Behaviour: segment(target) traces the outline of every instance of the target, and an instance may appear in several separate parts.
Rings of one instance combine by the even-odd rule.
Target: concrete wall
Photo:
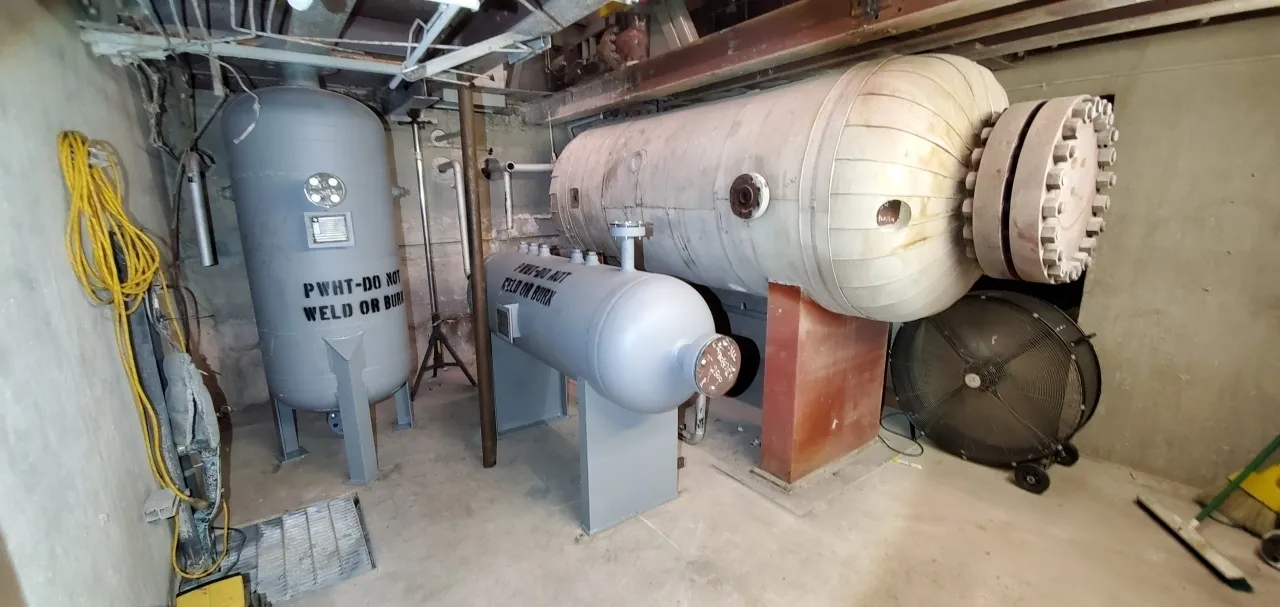
[[[0,24],[0,119],[0,183],[5,185],[0,201],[0,333],[6,336],[0,351],[0,534],[12,571],[0,574],[0,587],[19,584],[22,596],[13,603],[12,588],[0,591],[0,603],[35,607],[77,605],[125,605],[145,607],[168,604],[170,585],[168,526],[143,522],[142,504],[155,485],[147,466],[138,421],[116,349],[111,310],[88,302],[69,266],[62,242],[68,201],[59,168],[55,139],[60,131],[70,128],[113,143],[121,154],[128,181],[128,209],[145,225],[163,233],[163,207],[126,71],[90,57],[78,38],[72,15],[55,1],[14,0],[6,2]]]
[[[1280,204],[1275,200],[1280,184],[1280,40],[1280,19],[1269,18],[1173,33],[1046,55],[997,74],[1013,101],[1078,93],[1115,94],[1120,132],[1117,188],[1096,265],[1088,274],[1081,314],[1081,326],[1094,333],[1105,372],[1101,411],[1078,439],[1084,453],[1179,481],[1200,485],[1244,465],[1280,428],[1280,292]]]
[[[221,394],[213,395],[234,409],[269,401],[233,201],[218,195],[228,185],[226,143],[222,138],[220,122],[215,121],[200,145],[219,163],[207,175],[219,265],[201,268],[194,245],[189,211],[184,211],[183,268],[197,303],[198,352],[216,373]],[[456,111],[427,111],[422,118],[438,123],[422,130],[431,234],[440,311],[454,346],[467,361],[473,357],[467,281],[464,274],[453,173],[442,174],[434,168],[440,159],[462,160]],[[415,356],[420,360],[431,329],[420,207],[411,130],[401,125],[389,125],[388,149],[393,158],[393,181],[410,192],[394,206],[402,229],[397,236],[407,277],[406,294],[412,303],[409,315],[415,337]],[[505,234],[502,181],[489,182],[485,230],[490,236],[486,246],[491,250],[518,245],[520,240],[554,239],[556,231],[548,206],[549,175],[514,175],[513,180],[516,222],[514,234]],[[551,162],[551,140],[545,127],[529,127],[507,116],[485,116],[485,144],[498,158],[519,162]],[[203,91],[198,97],[201,121],[213,107],[215,97]],[[432,139],[431,132],[437,130],[445,136]]]

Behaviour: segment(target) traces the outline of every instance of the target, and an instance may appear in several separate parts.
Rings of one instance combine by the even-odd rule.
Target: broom
[[[1280,463],[1263,472],[1249,474],[1241,483],[1238,491],[1230,493],[1214,512],[1213,517],[1221,522],[1244,529],[1260,538],[1280,527],[1280,516],[1276,515],[1280,507]],[[1225,489],[1239,473],[1203,490],[1195,497],[1195,501],[1202,506],[1206,505]]]
[[[1220,491],[1213,495],[1192,520],[1186,521],[1146,496],[1139,495],[1136,500],[1139,505],[1233,589],[1252,593],[1252,587],[1241,570],[1215,549],[1197,530],[1200,523],[1218,510],[1228,498],[1236,494],[1239,487],[1247,479],[1272,455],[1280,449],[1280,434],[1276,437],[1238,474]]]

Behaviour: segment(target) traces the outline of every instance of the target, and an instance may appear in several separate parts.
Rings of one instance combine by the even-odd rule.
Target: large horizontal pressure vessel
[[[490,308],[490,325],[497,334],[502,332],[497,309],[516,305],[504,324],[514,324],[512,344],[555,369],[590,383],[596,391],[621,407],[643,413],[658,413],[674,409],[698,392],[717,397],[727,391],[736,379],[741,357],[734,340],[716,333],[713,317],[702,297],[689,285],[672,277],[640,271],[624,271],[615,266],[577,264],[563,257],[509,251],[492,254],[486,262],[487,292]]]
[[[272,397],[289,407],[319,410],[337,409],[337,384],[325,339],[363,334],[364,366],[362,374],[372,402],[386,398],[407,380],[412,364],[397,242],[397,223],[392,198],[386,139],[380,120],[359,102],[339,94],[298,86],[266,88],[234,99],[224,110],[223,131],[230,156],[231,180],[268,386]]]
[[[765,295],[770,281],[798,286],[827,309],[844,314],[889,321],[906,321],[944,310],[970,288],[982,271],[965,253],[961,209],[971,154],[991,116],[1008,106],[1006,94],[988,70],[968,60],[946,54],[887,58],[773,89],[585,131],[569,143],[555,165],[551,188],[552,207],[563,233],[582,247],[617,254],[617,247],[608,234],[609,223],[624,220],[652,222],[654,236],[644,243],[644,268],[713,287]]]

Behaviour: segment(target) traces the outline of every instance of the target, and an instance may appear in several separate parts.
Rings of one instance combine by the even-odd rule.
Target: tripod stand
[[[422,126],[430,123],[421,120],[416,110],[410,116],[410,120],[401,124],[411,125],[412,129],[417,174],[423,237],[427,271],[427,282],[430,300],[431,318],[431,333],[411,391],[411,396],[416,396],[424,376],[429,369],[433,378],[437,377],[440,369],[450,367],[459,367],[471,384],[476,386],[476,381],[459,357],[442,328],[442,321],[438,308],[434,261],[434,257],[431,253],[431,246],[426,188],[420,132]],[[446,361],[443,354],[446,350],[453,360]]]

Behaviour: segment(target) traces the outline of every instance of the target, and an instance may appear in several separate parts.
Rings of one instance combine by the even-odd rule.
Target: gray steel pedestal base
[[[326,338],[330,365],[337,379],[338,410],[348,469],[348,481],[353,484],[367,485],[377,479],[378,465],[371,409],[367,387],[362,378],[365,362],[362,333],[353,336],[340,338]],[[299,444],[295,410],[275,401],[274,411],[280,449],[276,459],[282,463],[300,458],[309,452]],[[413,427],[413,412],[408,383],[395,391],[397,415],[395,430],[407,429]]]
[[[677,497],[677,414],[676,410],[654,415],[632,412],[617,405],[597,393],[587,381],[578,379],[579,452],[581,479],[581,525],[589,534],[602,531]],[[565,413],[565,376],[495,335],[492,339],[495,399],[499,432],[508,433],[562,417]]]

